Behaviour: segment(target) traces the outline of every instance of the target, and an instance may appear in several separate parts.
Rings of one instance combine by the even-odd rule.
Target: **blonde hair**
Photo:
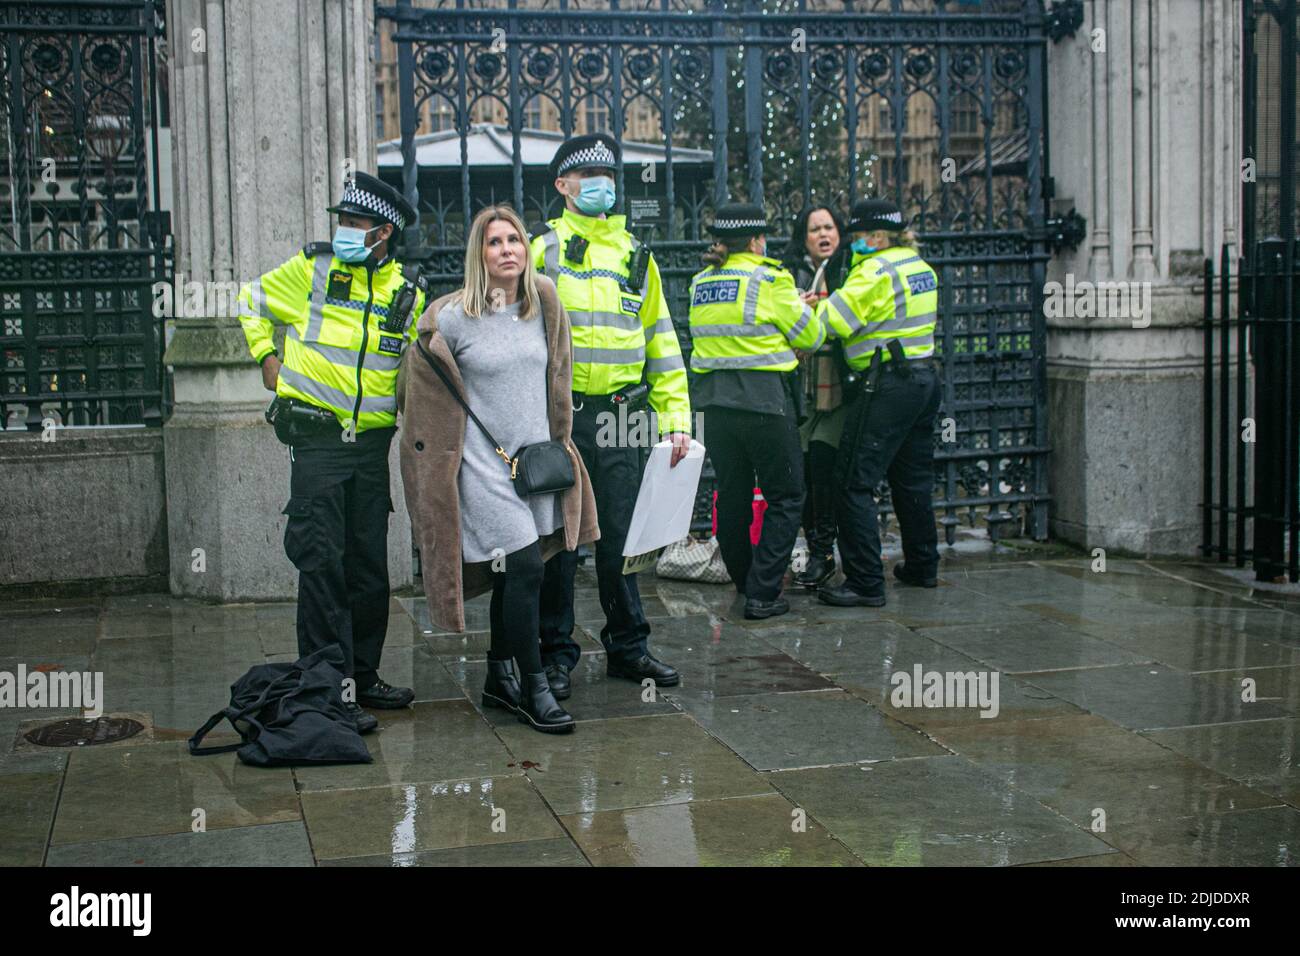
[[[483,208],[475,217],[470,228],[465,259],[464,285],[460,293],[461,304],[466,316],[477,318],[494,309],[489,294],[489,275],[486,265],[484,248],[487,228],[491,222],[504,221],[510,223],[519,235],[525,246],[524,268],[519,278],[520,319],[529,319],[542,313],[532,255],[527,251],[528,233],[521,218],[511,206],[504,204],[497,204]]]
[[[910,229],[905,229],[901,231],[887,233],[892,246],[900,246],[910,248],[918,252],[920,248],[920,241],[916,234]]]

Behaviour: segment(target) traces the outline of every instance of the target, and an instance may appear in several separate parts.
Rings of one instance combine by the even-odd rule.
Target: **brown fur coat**
[[[431,620],[440,627],[455,632],[465,631],[463,601],[492,589],[490,562],[463,563],[461,545],[461,520],[457,478],[462,457],[467,415],[413,344],[406,349],[395,389],[401,418],[399,436],[401,473],[416,544],[421,556],[421,571]],[[587,471],[570,438],[572,423],[572,349],[569,320],[550,279],[540,274],[536,280],[544,314],[548,344],[549,419],[551,439],[564,442],[572,459],[576,484],[562,494],[563,527],[540,540],[543,560],[599,538],[594,497]],[[434,300],[418,319],[418,339],[464,396],[460,370],[437,326],[436,317],[455,292]]]

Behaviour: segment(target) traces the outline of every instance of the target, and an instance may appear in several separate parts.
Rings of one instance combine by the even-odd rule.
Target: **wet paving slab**
[[[1286,716],[1286,694],[1294,710],[1300,668],[1280,668],[1240,673],[1242,678],[1255,674],[1263,683],[1257,702],[1244,701],[1238,675],[1230,673],[1192,675],[1161,665],[1139,664],[1080,670],[1035,673],[1026,677],[1027,683],[1133,730],[1142,730],[1247,721]],[[1275,699],[1267,699],[1271,691]]]
[[[308,867],[315,865],[306,828],[301,821],[139,837],[52,846],[47,861],[48,866],[77,867],[126,867],[253,866]]]
[[[134,746],[80,748],[70,754],[51,839],[54,845],[191,831],[200,811],[207,830],[294,821],[301,817],[291,770],[284,768],[259,768],[241,764],[234,753],[193,757],[182,742],[159,742]]]
[[[1300,809],[1300,727],[1300,719],[1278,719],[1144,732],[1143,736],[1159,745],[1212,769],[1224,776],[1272,796]]]
[[[454,635],[431,626],[422,596],[393,597],[381,676],[416,690],[417,703],[404,711],[376,711],[381,729],[365,738],[372,764],[268,769],[244,766],[233,754],[191,758],[183,740],[229,699],[229,684],[256,663],[297,658],[295,603],[220,605],[156,594],[0,603],[0,672],[35,667],[103,672],[105,712],[138,718],[146,730],[133,738],[90,748],[38,748],[22,733],[80,713],[70,709],[0,707],[0,865],[190,865],[517,866],[654,865],[1292,865],[1300,833],[1300,784],[1293,766],[1300,715],[1300,617],[1289,603],[1210,566],[1111,559],[1099,574],[1089,559],[1057,552],[1026,563],[1008,551],[995,560],[963,554],[945,560],[938,589],[923,590],[888,582],[885,608],[833,608],[790,586],[790,615],[748,622],[734,587],[640,577],[654,655],[680,668],[682,685],[653,691],[606,676],[594,574],[579,568],[576,637],[583,652],[566,706],[580,722],[572,736],[545,736],[479,703],[489,641],[486,594],[466,603],[468,632]],[[997,717],[982,717],[980,707],[894,702],[896,675],[921,671],[998,675]],[[221,724],[208,743],[238,740]]]
[[[304,792],[301,805],[318,861],[363,857],[392,857],[429,850],[563,838],[564,831],[550,809],[523,775],[510,775],[380,787]]]
[[[587,867],[591,865],[580,849],[567,836],[562,838],[530,840],[523,842],[484,844],[433,850],[427,850],[325,860],[321,861],[321,866],[387,867]]]
[[[500,740],[478,716],[468,701],[462,697],[458,700],[421,703],[406,709],[376,713],[380,722],[379,729],[363,738],[373,759],[373,763],[295,768],[294,773],[300,791],[351,789],[509,774],[512,757]]]
[[[885,762],[879,764],[801,770],[772,774],[773,784],[791,801],[822,823],[859,858],[871,866],[1012,865],[1110,852],[1105,843],[1061,818],[1030,796],[986,774],[964,757],[951,755]]]
[[[870,704],[845,692],[838,690],[762,694],[723,698],[690,710],[691,715],[708,731],[757,770],[779,770],[943,754],[947,752],[924,735],[888,718]]]
[[[1079,827],[1110,843],[1113,834],[1143,832],[1160,821],[1200,813],[1215,813],[1276,806],[1280,801],[1094,715],[1081,715],[1022,723],[997,721],[936,729],[935,736],[945,745],[1008,785],[1032,796]]]
[[[597,866],[862,866],[861,861],[828,834],[827,830],[777,793],[769,795],[569,815],[560,819],[589,859]]]
[[[550,806],[560,815],[771,793],[771,784],[727,747],[715,739],[687,715],[667,715],[590,721],[568,735],[543,735],[521,725],[498,728],[499,734],[516,757],[528,763],[527,773]]]

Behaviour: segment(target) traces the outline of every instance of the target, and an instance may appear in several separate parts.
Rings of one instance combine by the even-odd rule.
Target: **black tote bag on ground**
[[[231,701],[227,707],[213,715],[188,741],[190,753],[199,756],[235,751],[243,763],[259,766],[336,763],[371,763],[371,756],[348,714],[341,695],[343,657],[340,648],[331,645],[293,663],[271,663],[256,665],[231,685]],[[201,740],[223,719],[229,720],[242,739],[240,744],[200,747]]]

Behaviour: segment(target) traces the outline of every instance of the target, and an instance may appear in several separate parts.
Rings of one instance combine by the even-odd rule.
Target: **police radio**
[[[421,290],[425,287],[420,272],[420,266],[414,264],[410,267],[410,275],[391,301],[388,314],[380,324],[380,329],[384,332],[392,334],[400,334],[405,331],[416,299],[417,285]]]
[[[639,292],[643,287],[651,255],[649,248],[644,244],[640,244],[630,253],[627,267],[628,275],[626,290],[632,292]]]

